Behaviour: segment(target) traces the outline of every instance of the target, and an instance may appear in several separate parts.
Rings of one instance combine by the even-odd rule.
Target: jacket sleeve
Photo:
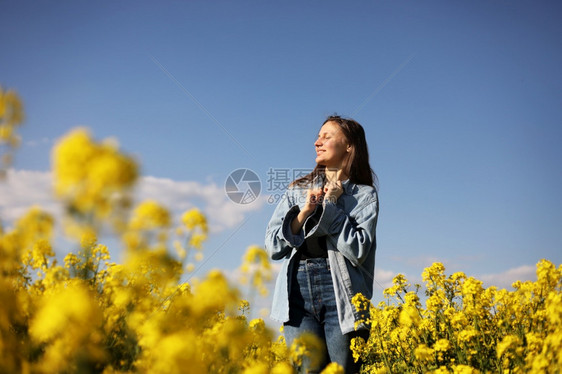
[[[348,214],[333,202],[326,201],[323,206],[323,210],[317,225],[310,229],[304,232],[305,238],[313,235],[318,236],[327,235],[327,240],[332,242],[335,248],[340,252],[355,266],[361,265],[368,256],[370,252],[376,250],[376,228],[378,216],[378,200],[375,194],[364,202],[353,211],[353,215]]]
[[[270,220],[266,230],[265,246],[270,256],[273,260],[278,260],[287,257],[291,254],[293,249],[300,247],[304,241],[304,234],[301,229],[296,235],[291,232],[291,223],[294,218],[300,211],[299,206],[292,201],[289,189],[283,196],[276,208]]]

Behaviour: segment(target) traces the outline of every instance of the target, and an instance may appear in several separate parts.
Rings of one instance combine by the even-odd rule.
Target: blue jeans
[[[328,353],[320,360],[320,367],[305,367],[307,373],[319,372],[330,362],[337,362],[344,368],[346,373],[358,373],[361,363],[355,363],[350,348],[351,339],[358,336],[368,339],[369,330],[362,330],[347,334],[342,334],[339,324],[334,289],[328,259],[322,258],[300,260],[298,267],[292,275],[290,283],[289,306],[289,321],[284,324],[284,333],[287,344],[290,347],[295,338],[305,332],[311,333],[317,336],[324,345],[324,351]],[[305,366],[311,364],[305,362]]]

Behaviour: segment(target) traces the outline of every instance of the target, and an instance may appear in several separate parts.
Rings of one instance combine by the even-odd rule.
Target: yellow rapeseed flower
[[[442,263],[436,262],[429,267],[424,269],[422,273],[422,280],[428,284],[428,287],[430,284],[434,284],[438,286],[443,286],[445,281],[444,270],[446,269]]]
[[[195,314],[201,316],[230,308],[231,309],[237,308],[238,300],[238,291],[230,286],[227,280],[222,273],[216,270],[212,270],[207,274],[207,278],[201,282],[194,285],[194,298],[191,307]]]
[[[269,374],[269,370],[268,366],[264,363],[257,363],[251,367],[244,369],[243,374]]]
[[[310,370],[317,370],[322,362],[326,354],[324,345],[318,337],[310,333],[304,333],[294,340],[291,346],[291,357],[295,365],[300,367],[304,365]]]
[[[56,290],[51,294],[47,295],[41,299],[39,311],[30,323],[30,333],[32,337],[42,342],[47,342],[60,336],[66,334],[72,334],[74,339],[79,337],[80,334],[88,334],[92,326],[95,326],[101,322],[101,314],[92,296],[85,287],[76,282],[66,287],[62,287]]]
[[[458,335],[459,341],[466,343],[470,342],[470,341],[478,336],[478,332],[475,329],[471,328],[467,328],[467,329],[460,331]]]
[[[171,220],[169,211],[164,207],[153,200],[146,200],[137,206],[134,211],[130,224],[133,229],[142,230],[147,230],[165,228],[170,227]]]
[[[415,357],[422,362],[427,362],[432,360],[433,358],[434,350],[426,345],[424,344],[420,344],[415,348],[414,353]]]
[[[322,374],[345,374],[345,371],[343,367],[337,363],[335,362],[331,362],[333,363],[328,364],[321,373]]]
[[[439,368],[429,372],[431,374],[449,374],[451,373],[447,368],[446,366],[441,366]]]
[[[241,280],[243,284],[247,283],[250,279],[253,287],[259,291],[261,295],[267,295],[268,291],[267,287],[264,284],[272,279],[272,271],[268,255],[265,249],[258,246],[250,246],[247,250],[243,258],[243,262],[240,268],[242,273],[242,276]]]
[[[19,126],[23,122],[24,114],[23,109],[23,105],[19,97],[15,91],[11,90],[5,91],[0,86],[0,123],[8,124],[13,127]]]
[[[197,228],[201,229],[203,233],[207,233],[208,231],[207,225],[207,221],[204,215],[203,215],[198,208],[194,208],[185,212],[182,217],[182,221],[188,230],[193,230]]]
[[[83,214],[92,213],[100,217],[104,217],[126,204],[128,198],[127,194],[135,182],[138,176],[138,168],[136,163],[131,157],[119,152],[116,146],[112,144],[95,142],[85,128],[78,128],[69,133],[60,140],[53,149],[52,156],[55,192],[61,198],[74,210]]]
[[[440,339],[434,344],[433,348],[437,351],[443,352],[447,351],[450,347],[450,344],[448,340],[446,339]]]
[[[415,327],[419,325],[422,321],[418,310],[416,307],[409,305],[405,305],[400,313],[400,324],[409,327]]]
[[[89,249],[94,247],[96,245],[97,241],[97,236],[95,231],[93,230],[84,230],[82,233],[80,240],[81,247],[85,249]]]
[[[478,295],[483,291],[483,287],[482,286],[483,282],[472,277],[470,277],[463,283],[462,290],[463,295],[468,296],[474,296]]]
[[[39,238],[48,239],[51,237],[54,226],[54,220],[52,215],[42,210],[41,208],[34,206],[27,211],[25,215],[17,220],[15,226],[17,231],[25,236],[26,243],[32,242]]]
[[[480,374],[480,371],[469,366],[460,364],[461,365],[453,365],[452,370],[453,368],[453,374]]]
[[[13,127],[6,124],[0,124],[0,144],[4,142],[9,142],[9,141],[13,135]]]
[[[37,269],[41,268],[45,269],[49,264],[49,258],[54,256],[54,252],[51,245],[46,239],[41,239],[34,243],[31,253],[31,258],[28,260],[24,258],[24,262],[29,262],[29,263],[33,269]]]
[[[286,362],[279,362],[272,368],[270,373],[273,374],[294,374],[294,370],[292,366],[288,363]]]
[[[430,311],[435,312],[443,310],[447,301],[445,293],[443,289],[436,289],[432,294],[426,301],[426,307],[427,311]]]
[[[192,247],[199,250],[202,249],[203,242],[207,239],[207,234],[201,233],[195,233],[190,236],[188,244]]]
[[[0,153],[0,179],[5,177],[7,168],[11,166],[13,156],[12,152],[19,146],[21,142],[20,138],[15,129],[20,126],[24,117],[23,106],[19,97],[13,90],[4,91],[0,85],[0,151],[5,152],[4,154]]]
[[[548,321],[552,326],[556,326],[562,329],[562,293],[558,292],[559,293],[551,292],[547,298],[547,305],[546,309]]]
[[[537,277],[537,282],[540,287],[544,287],[546,289],[552,289],[556,287],[559,280],[561,276],[560,269],[557,269],[554,264],[549,261],[543,259],[538,262],[536,271]]]

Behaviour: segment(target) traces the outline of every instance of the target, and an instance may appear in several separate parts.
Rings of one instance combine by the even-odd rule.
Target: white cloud
[[[473,256],[458,256],[451,258],[443,258],[439,259],[429,256],[415,256],[410,258],[404,257],[393,257],[392,260],[400,263],[409,265],[413,268],[419,269],[419,271],[414,272],[410,275],[402,272],[411,284],[419,283],[423,284],[421,277],[421,270],[435,262],[439,262],[443,263],[446,269],[445,274],[450,275],[457,271],[461,271],[465,272],[467,276],[471,276],[483,282],[485,287],[495,286],[499,288],[512,289],[511,285],[517,280],[524,281],[536,281],[536,265],[523,265],[518,267],[495,273],[481,274],[464,270],[469,266],[473,268],[484,262],[483,255],[475,255]],[[379,283],[384,284],[379,280],[380,270],[377,270],[377,276],[376,278]],[[379,285],[375,284],[376,288]]]
[[[492,274],[488,274],[482,275],[476,278],[483,281],[485,287],[494,286],[500,288],[511,289],[511,285],[517,280],[524,281],[536,281],[536,265],[523,265],[500,273]]]
[[[227,196],[223,187],[218,186],[214,183],[207,184],[191,181],[175,181],[170,179],[147,176],[142,178],[137,187],[137,200],[142,201],[146,199],[152,199],[162,204],[172,211],[177,218],[185,211],[197,206],[207,216],[211,232],[216,233],[234,227],[243,221],[247,213],[253,211],[261,209],[265,201],[265,198],[259,198],[252,203],[243,205],[232,202]]]
[[[9,225],[24,214],[32,206],[38,206],[55,216],[59,216],[62,212],[62,208],[53,197],[52,188],[52,178],[50,172],[29,171],[9,169],[7,173],[7,177],[4,181],[0,181],[0,217],[4,223]]]
[[[375,278],[374,289],[376,290],[378,289],[383,290],[392,286],[392,280],[397,273],[393,271],[382,269],[377,269],[376,267],[375,272]]]
[[[234,227],[243,221],[247,213],[261,209],[265,202],[265,197],[260,198],[250,204],[242,205],[230,201],[225,192],[223,187],[213,183],[207,184],[191,181],[175,181],[170,179],[147,176],[141,178],[137,184],[135,196],[137,203],[146,199],[153,199],[171,210],[177,220],[185,210],[198,206],[207,217],[211,232],[216,233]],[[60,223],[63,206],[54,198],[52,186],[52,174],[48,172],[17,170],[9,169],[5,181],[0,182],[0,216],[4,223],[10,224],[20,217],[33,205],[37,205],[55,216]]]

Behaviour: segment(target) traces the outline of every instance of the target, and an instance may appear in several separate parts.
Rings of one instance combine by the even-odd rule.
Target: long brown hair
[[[342,166],[343,173],[348,176],[350,181],[355,184],[361,184],[371,186],[378,189],[378,178],[370,166],[368,149],[364,129],[359,123],[352,119],[345,118],[335,115],[331,115],[323,122],[322,126],[328,122],[333,122],[338,124],[347,141],[351,147],[351,149]],[[312,184],[315,178],[320,178],[325,181],[325,166],[318,164],[311,173],[292,182],[291,186],[297,185],[300,186]]]

